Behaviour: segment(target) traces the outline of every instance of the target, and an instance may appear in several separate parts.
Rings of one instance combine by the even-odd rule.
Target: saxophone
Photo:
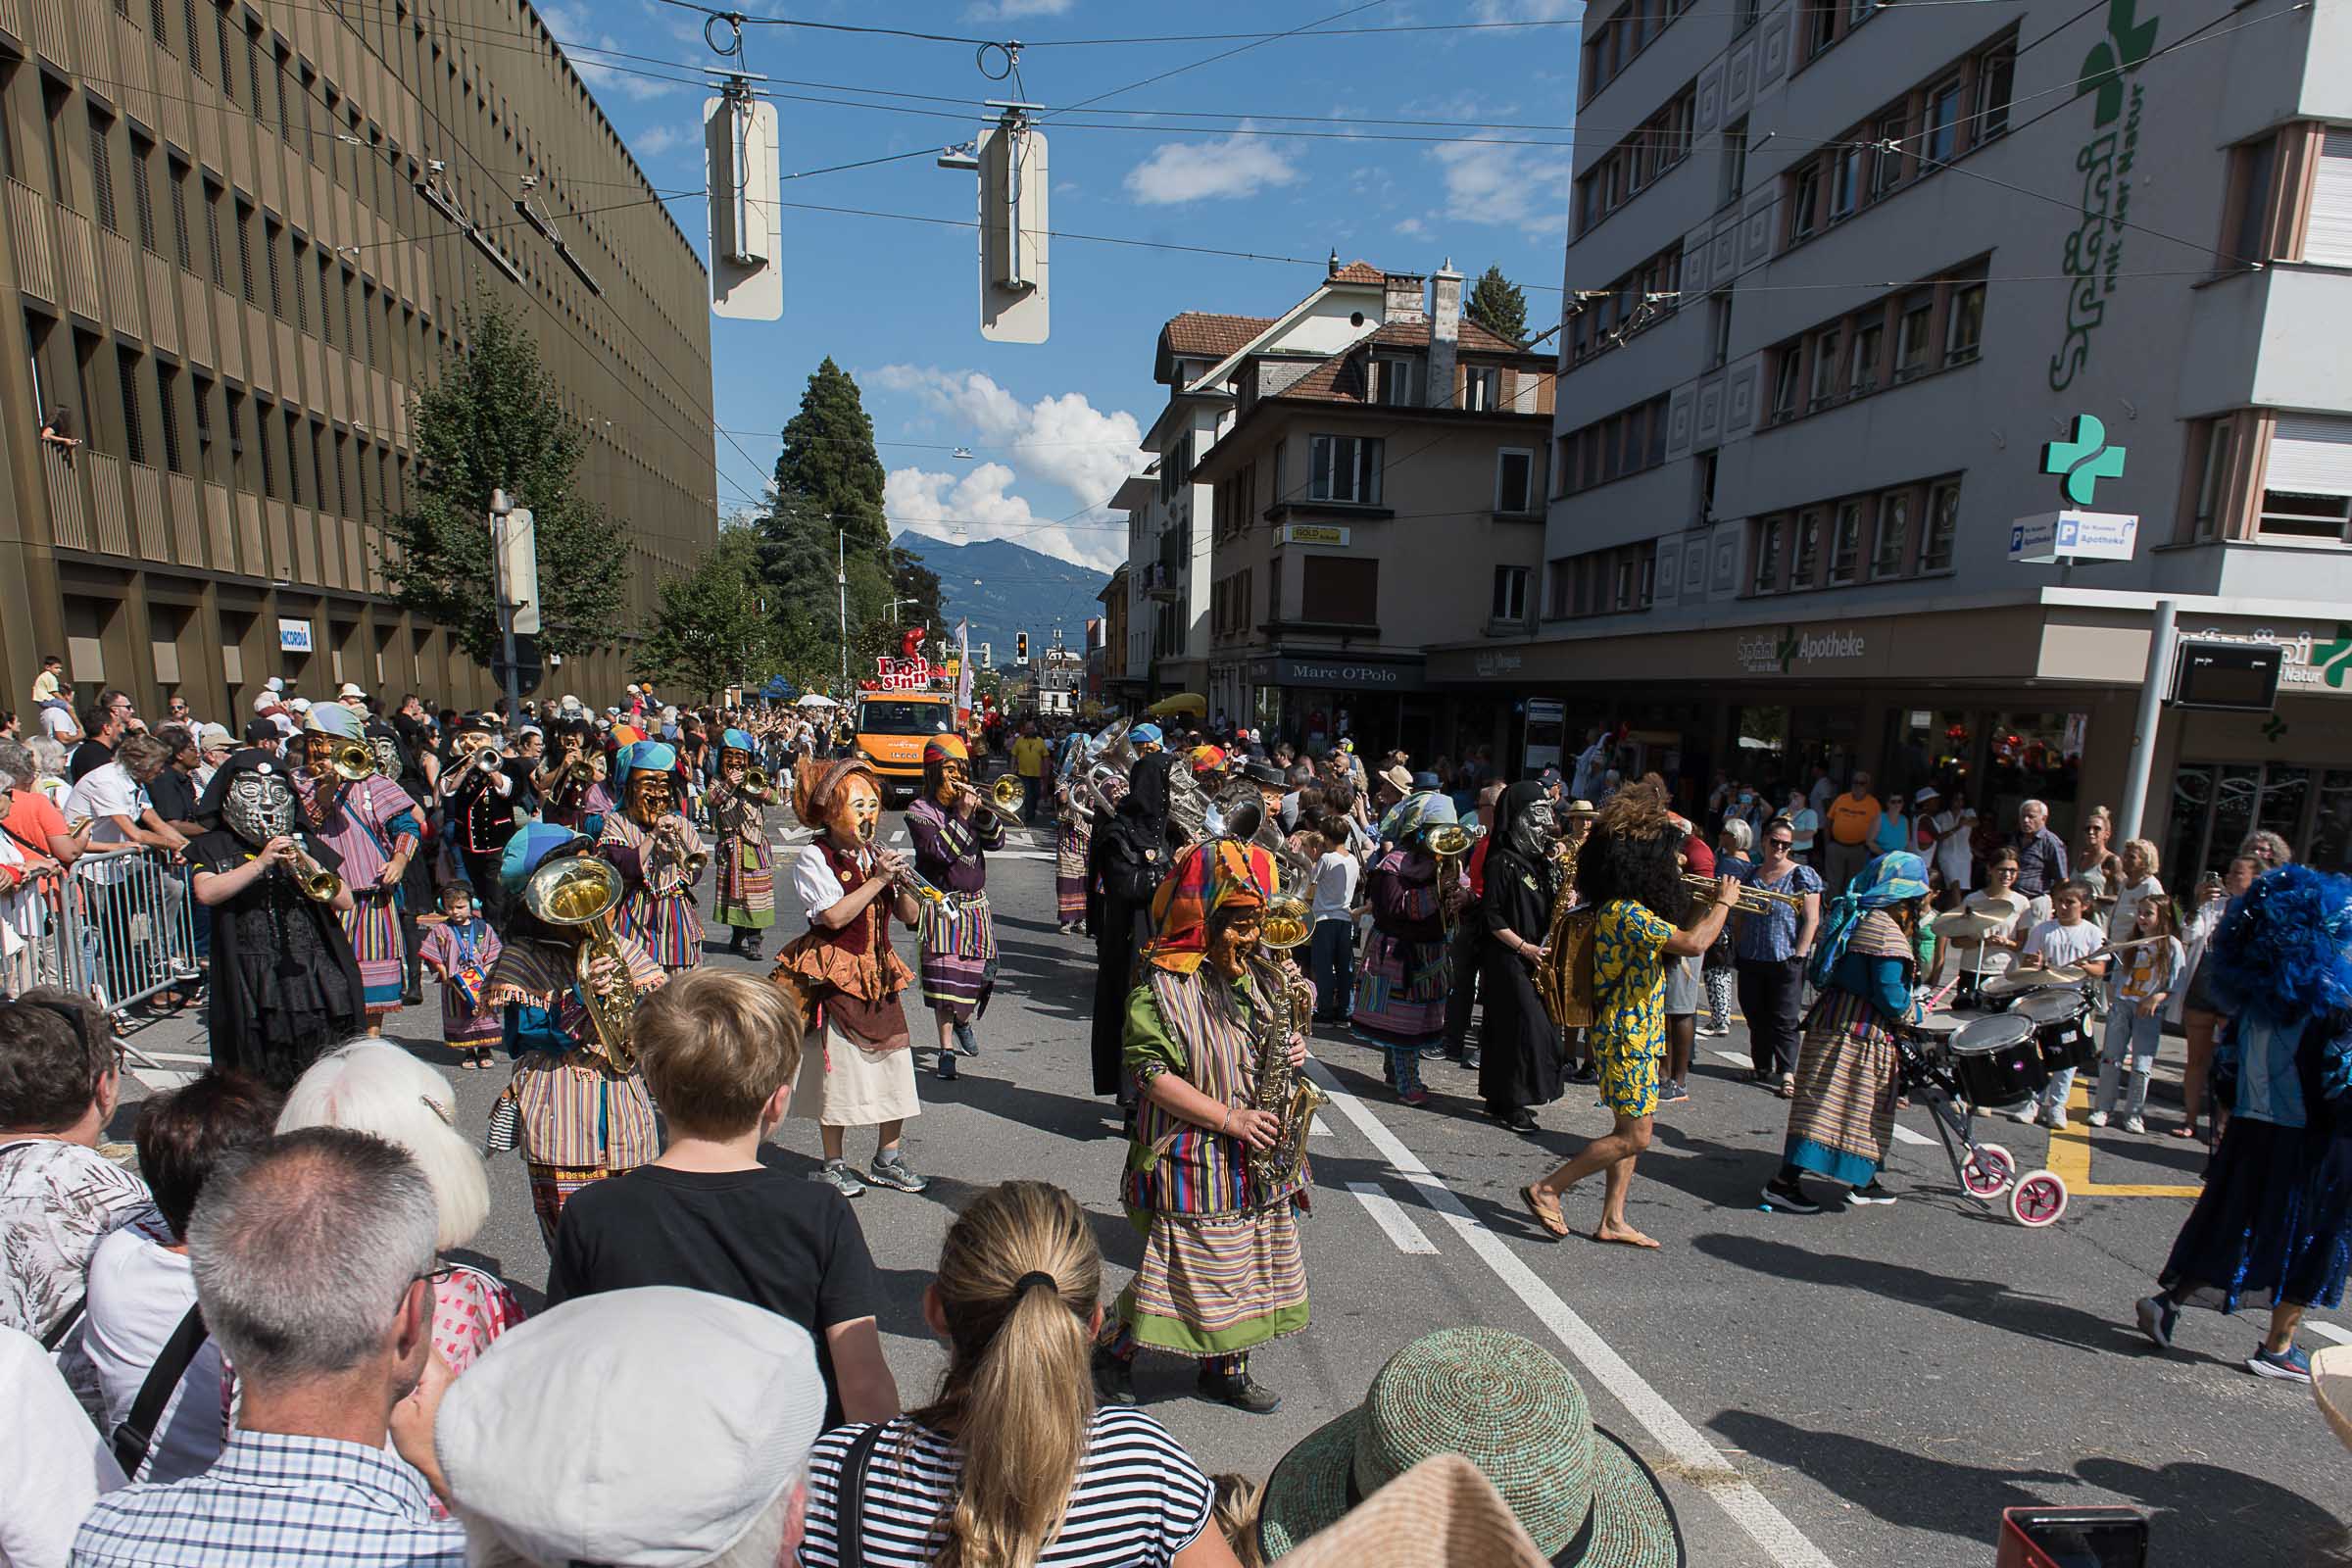
[[[1283,1193],[1296,1182],[1303,1168],[1313,1116],[1329,1098],[1288,1059],[1287,1040],[1294,1034],[1303,1034],[1311,1022],[1312,994],[1288,958],[1274,959],[1252,955],[1250,963],[1256,990],[1262,1000],[1253,1089],[1254,1108],[1274,1113],[1279,1123],[1275,1142],[1265,1150],[1248,1150],[1245,1160],[1253,1185],[1262,1193]]]

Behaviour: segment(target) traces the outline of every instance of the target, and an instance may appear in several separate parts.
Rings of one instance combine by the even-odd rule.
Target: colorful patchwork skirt
[[[935,1010],[946,1010],[957,1022],[967,1022],[984,1008],[996,977],[999,956],[985,892],[950,895],[947,902],[926,910],[920,964],[920,985],[925,1004]]]
[[[396,901],[388,895],[372,893],[356,898],[353,913],[342,917],[361,975],[366,1014],[373,1020],[400,1009],[405,990],[405,950]]]
[[[1085,919],[1087,899],[1086,881],[1091,833],[1085,824],[1065,824],[1059,826],[1057,835],[1055,890],[1058,920],[1063,923],[1077,923]]]
[[[1115,1314],[1124,1329],[1141,1345],[1197,1357],[1230,1355],[1305,1327],[1308,1319],[1307,1284],[1294,1206],[1286,1201],[1253,1213],[1210,1217],[1157,1214],[1130,1208],[1130,1218],[1145,1234],[1145,1251],[1134,1278],[1116,1300]]]
[[[717,858],[712,921],[736,929],[763,930],[773,925],[776,919],[775,885],[772,852],[767,844],[756,840],[733,839],[722,841]]]
[[[1795,1072],[1785,1152],[1790,1163],[1852,1187],[1868,1186],[1883,1165],[1893,1127],[1898,1077],[1898,1048],[1884,1018],[1868,1001],[1834,986],[1822,994],[1805,1030]]]
[[[685,892],[652,896],[641,889],[623,900],[615,912],[616,923],[623,934],[635,940],[660,966],[671,970],[696,966],[702,957],[704,926],[689,895]]]
[[[1375,930],[1368,935],[1357,971],[1351,1020],[1354,1031],[1373,1044],[1392,1047],[1417,1047],[1444,1038],[1450,966],[1446,943],[1416,943]]]

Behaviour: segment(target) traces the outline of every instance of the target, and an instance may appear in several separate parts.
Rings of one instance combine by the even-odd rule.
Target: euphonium
[[[1297,1181],[1303,1166],[1314,1114],[1329,1098],[1289,1060],[1287,1042],[1292,1034],[1303,1034],[1311,1020],[1312,995],[1287,957],[1271,958],[1253,956],[1249,959],[1261,1004],[1253,1078],[1253,1108],[1274,1114],[1279,1124],[1273,1143],[1264,1150],[1250,1149],[1245,1158],[1254,1186],[1263,1196],[1284,1198]],[[1270,906],[1260,931],[1273,913]]]
[[[1484,830],[1475,830],[1457,823],[1448,823],[1430,828],[1425,841],[1439,862],[1438,890],[1441,902],[1441,917],[1446,940],[1450,943],[1459,925],[1459,911],[1444,898],[1446,890],[1458,878],[1463,861]]]
[[[610,915],[624,892],[619,875],[608,862],[593,857],[573,856],[544,863],[526,882],[521,898],[530,914],[552,926],[575,929],[581,934],[574,967],[600,1053],[620,1072],[632,1070],[636,1060],[629,1030],[640,999],[623,952],[613,935]],[[599,958],[611,959],[615,971],[611,988],[599,991],[591,976],[591,968]]]

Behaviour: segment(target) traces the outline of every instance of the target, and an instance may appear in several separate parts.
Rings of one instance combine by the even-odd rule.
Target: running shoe
[[[1820,1204],[1809,1198],[1799,1183],[1785,1184],[1777,1177],[1765,1184],[1762,1195],[1762,1208],[1800,1215],[1815,1215],[1821,1212]]]
[[[2180,1314],[2179,1308],[2168,1298],[2159,1295],[2141,1298],[2135,1304],[2135,1313],[2139,1329],[2160,1348],[2168,1350],[2173,1348],[2173,1340]]]
[[[1676,1103],[1687,1102],[1690,1098],[1687,1088],[1681,1081],[1668,1081],[1663,1087],[1660,1099],[1661,1103]]]
[[[1468,1048],[1460,1058],[1459,1065],[1464,1069],[1474,1073],[1481,1070],[1483,1063],[1482,1048],[1474,1045]]]
[[[2012,1119],[2018,1123],[2031,1126],[2036,1123],[2039,1118],[2040,1108],[2036,1102],[2030,1101],[2008,1112]]]
[[[2245,1364],[2257,1376],[2308,1385],[2312,1380],[2309,1356],[2300,1347],[2290,1346],[2286,1350],[2275,1352],[2261,1348]]]
[[[2125,1117],[2121,1125],[2123,1130],[2129,1134],[2143,1135],[2148,1131],[2143,1117],[2135,1115]]]
[[[843,1160],[827,1160],[813,1178],[832,1187],[846,1198],[855,1198],[866,1192],[866,1187]]]
[[[936,1077],[941,1081],[953,1082],[958,1078],[956,1054],[951,1051],[943,1050],[939,1053],[936,1067]]]
[[[1868,1205],[1887,1205],[1896,1201],[1896,1195],[1884,1187],[1883,1183],[1874,1178],[1867,1186],[1849,1190],[1848,1201],[1855,1204]]]
[[[1424,1087],[1417,1085],[1399,1093],[1399,1102],[1417,1108],[1429,1106],[1432,1098]]]
[[[928,1181],[913,1171],[907,1164],[902,1152],[895,1151],[887,1154],[878,1153],[868,1169],[868,1177],[875,1184],[906,1193],[921,1193],[928,1187]]]
[[[976,1057],[980,1053],[976,1038],[976,1034],[969,1022],[959,1022],[954,1026],[954,1034],[959,1054],[967,1057]]]
[[[2085,1118],[2087,1126],[2096,1129],[2102,1129],[2108,1126],[2110,1117],[2107,1111],[2094,1109]]]

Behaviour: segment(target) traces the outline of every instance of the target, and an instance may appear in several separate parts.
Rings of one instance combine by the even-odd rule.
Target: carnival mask
[[[669,778],[664,774],[640,770],[632,773],[627,786],[629,817],[642,827],[649,827],[672,810],[672,794]]]
[[[1257,950],[1261,935],[1260,916],[1256,907],[1244,907],[1224,920],[1213,920],[1205,939],[1205,960],[1218,974],[1229,980],[1238,979],[1246,972],[1249,957]]]
[[[1554,808],[1548,800],[1539,799],[1524,807],[1513,816],[1509,832],[1509,843],[1514,851],[1531,858],[1539,858],[1547,852],[1550,843],[1557,834],[1557,822]]]
[[[949,758],[940,762],[940,785],[935,797],[936,801],[943,807],[952,805],[968,778],[968,767],[960,759]]]
[[[873,784],[862,776],[853,775],[843,783],[837,795],[833,813],[827,824],[837,837],[850,837],[861,845],[870,845],[875,839],[882,810],[882,801]]]
[[[368,737],[368,744],[375,760],[378,774],[388,779],[397,779],[401,771],[401,756],[398,742],[393,737],[378,735]]]
[[[308,772],[323,777],[331,772],[334,737],[321,732],[309,732],[302,735],[303,753]]]
[[[267,764],[237,774],[227,785],[220,809],[224,823],[241,839],[256,849],[293,830],[295,799],[287,778]]]

